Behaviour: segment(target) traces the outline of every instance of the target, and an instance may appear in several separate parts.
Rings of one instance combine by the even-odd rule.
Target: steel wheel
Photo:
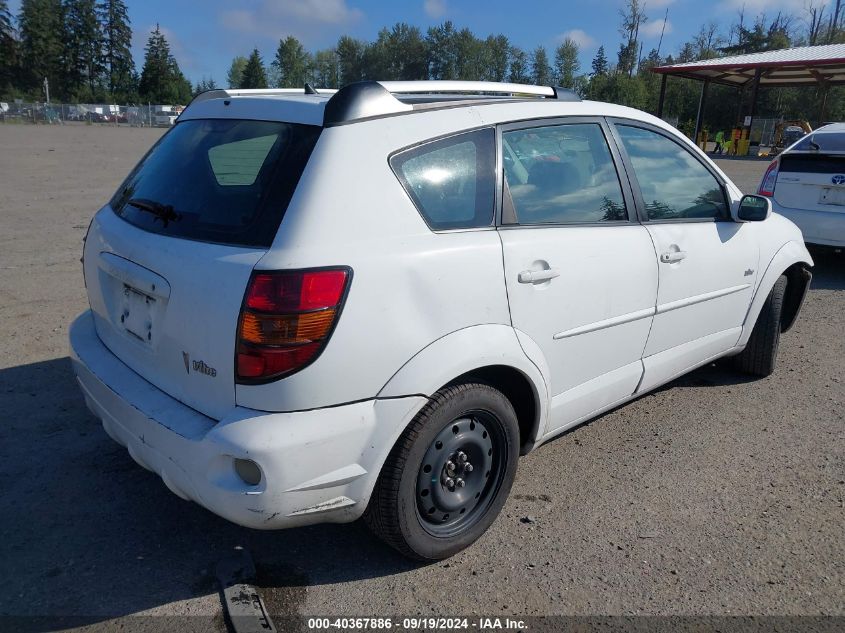
[[[495,496],[507,459],[502,450],[504,439],[490,412],[472,411],[446,425],[430,444],[423,458],[417,477],[417,510],[420,521],[425,530],[434,536],[447,537],[468,528],[482,516]]]
[[[463,383],[445,387],[435,393],[418,413],[397,441],[385,462],[364,515],[365,520],[374,533],[405,555],[418,560],[440,560],[466,548],[479,538],[495,520],[504,504],[516,474],[520,438],[518,419],[511,403],[502,393],[490,385],[479,383]]]

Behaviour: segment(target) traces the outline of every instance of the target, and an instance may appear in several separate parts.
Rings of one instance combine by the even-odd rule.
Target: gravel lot
[[[704,368],[561,437],[521,460],[513,493],[498,521],[476,546],[446,562],[422,567],[408,562],[375,541],[361,525],[325,526],[271,533],[241,529],[171,494],[157,477],[137,466],[87,411],[73,379],[66,351],[66,327],[87,306],[80,266],[81,242],[92,214],[161,132],[147,129],[0,125],[0,443],[3,447],[0,468],[0,615],[85,616],[93,629],[117,629],[130,614],[201,614],[212,628],[225,629],[213,573],[217,562],[239,545],[251,551],[259,572],[259,584],[272,613],[331,615],[599,615],[603,614],[702,615],[845,615],[845,426],[845,255],[818,253],[813,287],[795,329],[782,339],[779,369],[769,379],[748,381],[716,365]],[[746,191],[756,187],[767,161],[725,160],[720,164]]]

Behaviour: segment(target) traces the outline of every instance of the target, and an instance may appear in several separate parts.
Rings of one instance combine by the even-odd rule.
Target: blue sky
[[[614,60],[621,39],[618,33],[619,12],[624,0],[559,0],[553,3],[530,0],[395,0],[391,2],[362,0],[127,0],[134,36],[134,53],[139,72],[143,62],[143,48],[150,29],[160,24],[184,73],[193,83],[204,77],[212,77],[222,86],[232,59],[237,54],[247,55],[256,45],[267,64],[272,60],[279,38],[294,34],[311,50],[332,46],[343,33],[367,40],[374,39],[380,28],[402,21],[418,26],[424,31],[428,27],[450,19],[459,27],[468,27],[478,36],[503,33],[515,44],[529,51],[540,45],[546,46],[552,57],[554,47],[568,34],[581,44],[582,72],[587,70],[598,46],[604,43],[609,59]],[[674,52],[706,23],[712,20],[718,22],[726,34],[741,5],[745,5],[747,17],[765,11],[770,15],[782,8],[801,15],[807,0],[644,0],[648,20],[642,31],[645,51],[657,46],[667,7],[669,12],[661,52]],[[21,1],[11,0],[10,8],[16,14]]]

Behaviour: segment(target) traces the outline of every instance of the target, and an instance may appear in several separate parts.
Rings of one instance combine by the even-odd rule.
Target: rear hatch
[[[320,127],[288,123],[246,120],[193,119],[179,123],[158,142],[94,219],[85,246],[84,266],[86,285],[98,336],[117,357],[152,384],[191,407],[217,420],[235,405],[234,367],[236,330],[243,297],[252,269],[272,243],[297,183],[319,135]]]
[[[837,133],[821,133],[807,136],[789,151],[781,155],[778,176],[773,197],[778,204],[786,208],[806,210],[836,212],[845,212],[845,146],[843,142],[845,135]]]

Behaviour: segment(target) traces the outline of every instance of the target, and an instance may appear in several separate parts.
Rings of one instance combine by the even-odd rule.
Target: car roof
[[[307,85],[304,89],[237,90],[214,90],[198,95],[182,113],[180,120],[207,118],[239,118],[281,121],[328,127],[428,111],[458,108],[471,108],[489,123],[544,117],[567,116],[607,116],[643,120],[664,127],[670,127],[659,119],[638,110],[608,103],[581,100],[574,92],[561,88],[490,82],[432,81],[384,82],[366,81],[348,85],[340,90],[316,90]]]
[[[813,134],[824,133],[841,133],[845,132],[845,123],[839,122],[834,123],[830,123],[822,126],[818,128],[812,132]]]
[[[813,131],[806,134],[784,149],[781,154],[807,154],[812,155],[821,153],[823,155],[841,155],[845,154],[845,147],[841,138],[829,138],[823,141],[821,137],[845,134],[845,123],[831,123],[822,126]],[[814,147],[807,147],[808,143],[808,138],[811,145],[816,139],[820,142]]]

